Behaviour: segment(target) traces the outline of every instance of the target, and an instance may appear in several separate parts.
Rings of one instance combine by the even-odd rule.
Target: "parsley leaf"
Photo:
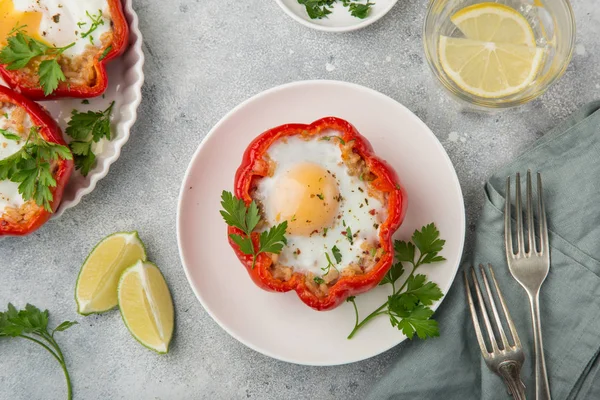
[[[374,3],[368,2],[365,4],[352,3],[348,5],[351,15],[360,19],[363,19],[367,17],[370,11],[371,6],[375,4]]]
[[[404,267],[403,267],[401,262],[396,262],[398,263],[393,264],[389,271],[386,274],[383,279],[379,284],[379,285],[390,284],[394,284],[404,273]]]
[[[437,321],[431,319],[433,312],[430,308],[420,305],[409,311],[399,308],[398,309],[392,308],[389,313],[391,325],[396,327],[404,333],[409,339],[413,339],[415,332],[420,339],[426,339],[429,337],[435,337],[439,336],[439,331]]]
[[[359,323],[358,309],[353,299],[348,301],[353,303],[356,316],[355,326],[348,338],[352,338],[357,331],[372,319],[381,314],[387,314],[392,325],[403,332],[411,340],[415,334],[421,339],[439,336],[438,323],[432,319],[433,311],[429,307],[444,296],[437,284],[427,280],[427,276],[422,274],[415,274],[416,270],[422,265],[446,260],[438,254],[443,248],[445,241],[439,238],[439,232],[434,224],[429,224],[414,232],[411,240],[415,243],[397,240],[394,243],[395,262],[379,284],[391,284],[392,292],[387,301],[361,321]],[[409,264],[412,268],[408,277],[397,290],[395,284],[405,271],[404,264]],[[415,254],[418,248],[419,254]]]
[[[332,253],[335,259],[337,264],[339,264],[341,261],[342,257],[341,252],[337,246],[335,244],[332,248]]]
[[[430,224],[425,226],[420,230],[415,231],[412,237],[413,242],[422,254],[427,253],[437,253],[442,250],[446,240],[439,239],[439,232],[433,223]]]
[[[348,225],[346,228],[346,237],[352,246],[353,242],[353,235],[350,227]]]
[[[110,119],[115,102],[113,101],[105,111],[92,112],[94,111],[81,112],[73,109],[71,118],[66,129],[67,134],[74,139],[69,146],[74,155],[74,163],[76,167],[85,178],[96,163],[96,157],[92,150],[92,142],[98,142],[104,138],[111,141],[111,132]]]
[[[13,133],[12,133],[7,130],[3,129],[0,129],[0,134],[6,138],[8,140],[19,141],[23,139],[18,135]]]
[[[59,158],[68,160],[72,159],[71,153],[67,147],[54,143],[46,142],[40,135],[37,127],[32,127],[25,145],[19,151],[4,159],[0,160],[0,180],[9,180],[13,182],[19,183],[18,191],[26,201],[33,199],[37,205],[42,206],[49,212],[53,211],[51,205],[53,198],[50,188],[56,186],[56,181],[53,176],[51,170],[51,163],[58,160]]]
[[[7,37],[7,45],[0,50],[0,63],[6,64],[8,70],[17,70],[25,68],[34,58],[43,56],[46,58],[40,62],[38,68],[37,73],[39,77],[39,83],[43,90],[46,96],[55,91],[60,82],[67,80],[57,59],[64,51],[75,45],[75,42],[60,48],[48,46],[42,42],[31,37],[23,32],[26,25],[14,28],[10,34],[14,36]]]
[[[33,58],[40,56],[45,55],[48,48],[45,44],[32,38],[31,38],[20,31],[17,31],[15,35],[7,38],[7,45],[0,52],[0,63],[6,64],[8,70],[16,70],[21,69],[28,65]]]
[[[228,191],[223,191],[221,198],[221,205],[224,209],[219,212],[227,224],[242,231],[244,235],[236,234],[231,234],[230,239],[239,246],[242,253],[253,256],[252,268],[254,268],[257,256],[261,253],[266,252],[278,254],[282,251],[283,247],[287,242],[285,235],[287,228],[287,220],[260,233],[259,238],[258,249],[256,249],[252,240],[252,233],[260,222],[260,216],[258,207],[253,200],[248,207],[243,200],[238,198]]]
[[[45,60],[40,63],[38,72],[40,81],[40,84],[44,90],[44,94],[47,96],[56,90],[60,82],[66,81],[66,78],[62,71],[61,67],[56,59],[52,59],[50,60]]]
[[[70,378],[66,365],[64,356],[58,344],[54,338],[54,333],[65,331],[78,322],[67,321],[63,322],[50,332],[48,330],[48,324],[49,314],[48,310],[41,311],[36,307],[29,304],[22,310],[18,310],[9,302],[7,311],[0,313],[0,340],[4,338],[22,338],[38,344],[48,351],[59,363],[64,372],[67,384],[68,394],[68,400],[72,399],[72,392]]]
[[[282,251],[284,245],[288,243],[285,237],[285,233],[287,229],[287,221],[283,221],[283,222],[275,226],[271,227],[268,231],[264,231],[260,233],[259,248],[259,252],[268,252],[278,254]]]
[[[375,4],[368,1],[364,4],[357,2],[360,0],[298,0],[298,3],[305,6],[308,16],[312,19],[318,19],[327,18],[332,12],[333,7],[335,3],[340,2],[346,7],[352,16],[362,19],[366,18],[370,12],[371,6]]]

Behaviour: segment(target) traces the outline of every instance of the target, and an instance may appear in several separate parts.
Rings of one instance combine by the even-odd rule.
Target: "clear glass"
[[[506,108],[523,104],[539,96],[555,81],[564,73],[571,59],[575,43],[575,20],[569,0],[431,0],[425,20],[423,34],[425,54],[431,69],[442,85],[459,99],[477,108]],[[459,87],[445,73],[439,62],[438,48],[440,35],[455,37],[463,36],[456,26],[450,21],[450,17],[460,10],[468,6],[485,2],[499,3],[513,8],[526,18],[534,32],[537,46],[545,49],[545,58],[536,78],[528,87],[518,93],[499,98],[484,98],[466,92]]]

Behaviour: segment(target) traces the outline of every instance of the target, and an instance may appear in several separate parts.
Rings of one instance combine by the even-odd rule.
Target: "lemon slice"
[[[529,23],[519,12],[512,8],[501,4],[487,2],[473,5],[465,8],[452,15],[451,20],[468,39],[490,42],[497,42],[509,43],[519,45],[535,46],[535,38],[534,33]]]
[[[542,64],[544,50],[540,48],[504,43],[496,43],[441,36],[439,44],[440,63],[445,73],[463,90],[474,95],[486,98],[498,98],[508,96],[520,92],[533,82]]]
[[[75,291],[75,298],[79,313],[85,315],[107,311],[117,306],[117,285],[123,270],[132,265],[139,260],[146,260],[146,252],[144,246],[136,232],[118,232],[103,239],[90,253],[81,268],[77,281]]]
[[[133,336],[143,345],[161,354],[166,353],[172,336],[174,325],[174,312],[172,298],[164,278],[157,266],[149,262],[138,261],[137,263],[124,271],[119,282],[118,291],[119,304],[123,320]]]

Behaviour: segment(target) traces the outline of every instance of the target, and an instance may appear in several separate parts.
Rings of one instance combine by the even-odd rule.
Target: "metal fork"
[[[494,318],[496,331],[500,334],[500,342],[496,338],[481,291],[479,282],[474,267],[470,269],[480,310],[492,350],[490,353],[484,339],[477,311],[471,293],[467,271],[463,272],[468,303],[477,339],[484,359],[489,369],[503,378],[509,391],[515,400],[525,400],[525,387],[520,377],[521,367],[524,361],[524,354],[520,340],[504,299],[497,282],[491,265],[488,264],[489,271],[509,329],[512,337],[513,346],[510,344],[504,331],[484,266],[480,264],[479,266],[488,298]]]
[[[533,201],[531,171],[527,171],[526,213],[528,237],[526,250],[525,245],[525,240],[522,208],[520,174],[516,173],[516,222],[517,250],[514,254],[511,220],[511,192],[510,177],[507,178],[505,212],[505,241],[506,255],[509,269],[513,277],[523,286],[529,297],[534,339],[535,374],[536,390],[536,400],[542,400],[551,399],[543,348],[539,303],[539,295],[541,286],[548,274],[550,265],[550,254],[547,224],[543,199],[541,173],[537,173],[537,198],[539,239],[539,246],[536,246],[535,228],[532,203]]]

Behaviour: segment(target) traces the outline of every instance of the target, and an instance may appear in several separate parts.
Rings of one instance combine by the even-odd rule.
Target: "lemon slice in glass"
[[[540,48],[504,43],[497,43],[441,36],[439,43],[439,54],[441,66],[448,77],[455,82],[458,87],[471,94],[485,98],[498,98],[508,96],[522,91],[535,80],[543,60],[544,50]]]
[[[80,271],[75,288],[75,298],[79,313],[85,315],[107,311],[117,306],[117,287],[120,276],[125,269],[140,260],[146,260],[146,252],[143,244],[139,238],[138,233],[134,232],[119,232],[106,237],[94,248],[85,261]]]
[[[174,310],[171,295],[163,275],[154,263],[139,261],[124,271],[119,282],[118,291],[118,300],[123,320],[133,336],[143,345],[161,354],[167,353],[174,327]]]
[[[535,46],[535,38],[534,33],[529,23],[522,14],[510,7],[497,3],[485,2],[466,7],[454,14],[450,19],[468,39],[490,42],[503,43],[508,43],[520,45]]]

